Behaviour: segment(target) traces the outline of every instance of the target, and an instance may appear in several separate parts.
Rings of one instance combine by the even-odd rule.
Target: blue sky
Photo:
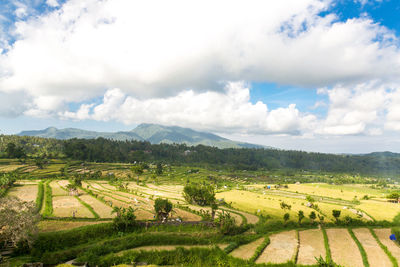
[[[12,134],[25,130],[46,128],[50,126],[61,128],[72,127],[101,131],[129,130],[141,123],[156,123],[186,127],[217,133],[230,138],[284,148],[326,152],[366,152],[389,149],[400,152],[400,144],[396,137],[400,128],[400,70],[400,22],[397,18],[400,10],[400,2],[385,0],[327,0],[239,1],[202,2],[175,0],[165,1],[151,0],[145,3],[125,0],[86,1],[70,0],[6,0],[0,3],[0,133]]]

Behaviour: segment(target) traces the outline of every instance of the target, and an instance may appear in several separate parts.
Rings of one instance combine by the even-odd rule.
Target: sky
[[[400,152],[400,19],[400,2],[396,0],[222,0],[218,1],[166,0],[2,0],[0,4],[0,134],[14,134],[24,130],[43,129],[52,126],[59,128],[73,127],[90,130],[105,131],[131,130],[141,123],[154,123],[192,128],[196,130],[212,132],[231,139],[280,148],[331,153],[366,153],[376,151]]]

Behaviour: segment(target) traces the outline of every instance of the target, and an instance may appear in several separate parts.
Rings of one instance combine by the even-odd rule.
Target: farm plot
[[[388,202],[371,200],[364,200],[366,201],[361,201],[361,204],[357,206],[356,207],[367,213],[377,220],[386,220],[391,222],[395,216],[399,213],[400,213],[400,205],[396,203],[392,203]]]
[[[102,218],[108,218],[115,217],[115,214],[112,214],[112,209],[110,206],[106,205],[100,201],[93,197],[87,194],[86,195],[82,195],[78,197],[84,202],[91,206],[96,213]]]
[[[192,205],[187,205],[191,210],[207,212],[210,214],[211,214],[211,210],[212,211],[210,207],[204,207]],[[243,221],[242,217],[239,215],[232,212],[230,212],[230,215],[235,219],[236,225],[241,225]],[[218,209],[215,216],[218,217],[222,212],[222,210],[220,209]],[[226,212],[225,210],[224,212]]]
[[[38,185],[20,185],[12,187],[8,192],[8,195],[17,197],[23,201],[27,201],[27,202],[31,201],[35,202],[37,196],[38,190]]]
[[[374,229],[374,231],[382,244],[386,246],[391,253],[397,260],[398,263],[400,263],[400,247],[391,240],[390,240],[389,236],[391,235],[391,229]]]
[[[257,247],[261,245],[264,240],[264,238],[260,238],[256,240],[247,244],[241,246],[233,250],[230,254],[232,256],[238,258],[246,259],[247,260],[251,258],[254,254]]]
[[[356,244],[350,235],[347,229],[327,229],[326,231],[328,236],[329,244],[333,261],[339,265],[357,267],[364,267],[360,252]]]
[[[286,211],[282,210],[280,205],[282,201],[290,205],[291,205],[291,210],[287,212],[289,212],[292,219],[297,218],[297,212],[302,209],[306,215],[315,210],[305,206],[306,202],[305,200],[288,198],[284,197],[274,197],[246,191],[234,190],[215,194],[218,199],[223,198],[227,203],[231,203],[233,207],[250,213],[254,213],[258,212],[269,215],[276,219],[281,219]],[[309,220],[306,217],[305,220]]]
[[[15,185],[36,185],[38,184],[40,180],[19,180],[15,182]]]
[[[297,262],[298,264],[307,265],[311,265],[316,263],[315,257],[318,258],[321,256],[325,259],[326,252],[324,242],[324,238],[321,230],[317,229],[312,229],[310,230],[300,231],[299,234],[300,244],[298,257]]]
[[[51,181],[49,184],[52,190],[52,195],[55,196],[67,196],[68,194],[68,192],[62,188],[58,182],[54,180],[55,181]]]
[[[278,264],[287,262],[293,259],[295,255],[296,249],[298,245],[298,240],[296,235],[296,231],[292,230],[293,231],[289,231],[276,234],[270,236],[270,244],[266,247],[262,253],[256,261],[256,263],[273,263]]]
[[[74,211],[75,213],[75,217],[90,218],[94,218],[93,214],[74,197],[72,196],[57,196],[53,197],[53,212],[54,216],[59,217],[73,217]]]
[[[340,217],[343,218],[347,216],[354,218],[362,219],[357,215],[357,211],[350,207],[346,206],[332,204],[322,203],[318,202],[317,204],[323,214],[325,214],[327,221],[335,221],[335,219],[332,214],[332,210],[338,210],[342,211]],[[365,217],[361,217],[367,220],[372,220],[367,216]]]
[[[302,184],[298,185],[294,184],[289,184],[287,189],[283,189],[283,190],[300,193],[332,198],[338,198],[346,200],[353,200],[355,196],[359,200],[365,195],[369,195],[375,197],[380,194],[380,191],[369,188],[367,188],[363,185],[333,185],[318,183],[314,184]]]
[[[132,190],[135,190],[143,194],[156,197],[162,197],[172,199],[183,200],[182,193],[170,192],[164,190],[151,188],[140,186],[134,183],[129,183],[128,188]]]
[[[369,264],[372,266],[388,267],[392,266],[392,264],[388,257],[385,253],[380,247],[376,240],[374,238],[368,228],[360,228],[358,229],[353,229],[353,231],[357,239],[359,240],[363,247],[366,252]]]
[[[195,248],[208,248],[210,249],[216,246],[223,250],[225,248],[229,245],[227,244],[218,244],[214,245],[170,245],[150,246],[144,246],[138,247],[131,249],[118,252],[116,255],[121,255],[129,251],[171,251],[181,247],[182,248],[188,249]]]

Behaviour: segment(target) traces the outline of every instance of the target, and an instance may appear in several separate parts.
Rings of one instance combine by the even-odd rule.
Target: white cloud
[[[388,130],[400,130],[399,106],[400,100],[396,90],[387,88],[386,84],[400,84],[400,53],[396,38],[392,32],[365,16],[340,23],[332,13],[322,17],[318,14],[330,7],[331,0],[279,0],[271,1],[257,0],[249,2],[243,0],[199,1],[179,0],[161,1],[101,0],[69,0],[58,9],[40,16],[30,16],[28,20],[16,22],[13,36],[17,40],[10,47],[0,38],[0,49],[7,51],[0,55],[0,92],[10,97],[20,93],[26,96],[15,112],[35,117],[58,116],[68,119],[118,120],[128,124],[151,122],[224,132],[301,134],[344,135],[364,134],[380,135],[383,127]],[[251,104],[246,84],[228,83],[237,80],[253,82],[273,82],[298,86],[325,87],[318,92],[327,94],[329,99],[327,116],[318,120],[315,115],[301,114],[294,104],[271,110],[262,102]],[[77,112],[68,111],[66,107],[71,102],[87,102],[104,94],[104,102],[99,105],[82,105]],[[30,14],[29,7],[17,1],[20,16],[24,17],[23,7]],[[47,5],[55,7],[60,4],[55,0],[46,0]],[[324,102],[319,101],[313,108],[323,107]]]
[[[58,1],[56,0],[46,0],[46,4],[51,7],[58,7],[59,5]]]
[[[95,106],[83,104],[77,112],[66,112],[60,115],[66,118],[78,119],[113,120],[119,121],[129,124],[137,124],[142,122],[157,123],[165,125],[177,125],[202,130],[226,132],[261,133],[259,134],[280,133],[299,134],[315,120],[314,115],[301,114],[294,104],[273,110],[268,110],[267,106],[261,102],[251,104],[249,90],[243,82],[227,83],[224,92],[209,92],[197,93],[191,90],[182,92],[175,96],[164,98],[154,98],[142,100],[126,95],[119,89],[108,90],[104,96],[103,103]]]
[[[393,36],[385,29],[364,18],[338,23],[333,15],[321,17],[317,14],[328,7],[329,1],[317,0],[241,1],[205,1],[197,2],[184,0],[158,1],[136,1],[120,0],[90,1],[70,0],[59,9],[41,17],[18,23],[15,31],[18,38],[10,51],[0,60],[0,66],[8,72],[0,81],[0,91],[25,90],[33,96],[42,95],[60,96],[66,101],[86,99],[103,93],[105,88],[121,88],[140,97],[153,97],[173,95],[185,89],[202,90],[221,89],[220,81],[240,80],[277,82],[283,84],[327,86],[340,82],[353,82],[377,77],[385,79],[398,79],[400,60],[398,50],[391,40]]]

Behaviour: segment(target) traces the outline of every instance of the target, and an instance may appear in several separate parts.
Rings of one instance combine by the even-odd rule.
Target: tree
[[[341,215],[341,211],[339,210],[332,210],[332,214],[334,218],[335,218],[337,223],[338,223],[340,215]]]
[[[207,206],[212,204],[216,202],[215,193],[213,187],[209,185],[201,184],[187,184],[184,188],[183,192],[183,196],[188,203],[195,204],[202,206]]]
[[[287,222],[290,218],[290,214],[289,213],[285,213],[283,217],[285,224],[287,223]]]
[[[143,174],[144,170],[143,165],[139,164],[131,167],[131,171],[137,175],[139,175]]]
[[[318,217],[321,224],[325,223],[324,222],[324,216],[318,214]]]
[[[298,213],[298,223],[301,224],[301,222],[305,216],[303,211],[301,210],[299,210]]]
[[[235,234],[237,230],[235,218],[231,216],[232,215],[228,212],[223,211],[221,212],[216,220],[216,222],[219,228],[220,233],[225,235],[234,234]]]
[[[8,157],[11,158],[19,158],[26,157],[26,155],[22,147],[19,147],[17,146],[13,143],[8,143],[6,148],[5,151]]]
[[[167,199],[157,198],[155,201],[154,207],[156,214],[156,218],[159,220],[165,221],[168,219],[169,215],[172,210],[173,207],[171,202]]]
[[[40,220],[40,216],[37,212],[37,208],[34,202],[25,202],[15,197],[9,197],[5,198],[2,198],[0,204],[0,242],[7,243],[11,243],[15,248],[20,243],[26,244],[29,247],[31,247],[33,240],[34,236],[37,232],[37,224]]]
[[[291,206],[292,205],[286,204],[283,200],[280,204],[281,209],[285,210],[289,210],[287,211],[291,210]]]
[[[211,204],[211,220],[214,221],[216,212],[218,209],[218,204],[214,202],[214,203]]]
[[[131,228],[136,226],[136,217],[134,213],[136,211],[131,207],[126,208],[114,207],[112,213],[116,213],[116,217],[113,219],[113,223],[115,228],[120,231],[126,231],[130,229]]]
[[[157,163],[156,172],[157,175],[162,175],[163,171],[163,168],[161,163]]]
[[[387,199],[392,199],[397,202],[398,202],[399,198],[400,198],[400,194],[396,192],[394,192],[386,196]]]
[[[311,196],[307,195],[306,198],[307,201],[311,203],[315,202],[315,199]]]
[[[310,220],[313,222],[315,221],[316,217],[316,213],[313,211],[311,211],[311,213],[309,215]]]

